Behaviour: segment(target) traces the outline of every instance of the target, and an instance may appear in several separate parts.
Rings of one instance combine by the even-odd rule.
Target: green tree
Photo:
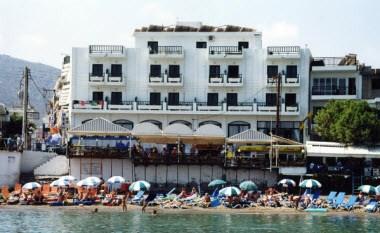
[[[328,103],[324,108],[319,111],[315,118],[316,124],[317,124],[316,131],[322,138],[323,140],[340,142],[346,144],[353,144],[357,145],[362,144],[371,144],[379,142],[380,128],[379,111],[370,107],[366,101],[348,100],[341,101],[333,100]]]

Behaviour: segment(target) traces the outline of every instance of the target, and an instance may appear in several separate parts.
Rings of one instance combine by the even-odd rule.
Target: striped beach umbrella
[[[219,193],[220,194],[227,196],[236,196],[240,195],[241,192],[239,188],[232,186],[228,187],[227,187],[220,190]]]
[[[50,184],[50,187],[69,187],[71,183],[72,182],[66,181],[68,180],[59,179],[54,181]]]
[[[132,191],[145,191],[149,190],[150,186],[150,184],[146,181],[141,180],[139,181],[134,182],[130,185],[129,190]]]
[[[376,195],[380,195],[380,185],[376,187],[375,186]]]
[[[58,179],[59,180],[67,181],[68,182],[73,183],[77,182],[77,178],[73,176],[69,175],[65,176],[63,176]]]
[[[302,188],[321,188],[322,186],[320,182],[314,179],[307,179],[303,181],[298,185]]]
[[[296,187],[296,182],[294,180],[290,179],[283,179],[281,180],[277,183],[278,185],[286,188],[289,187]]]
[[[363,185],[359,187],[358,190],[364,193],[372,195],[373,193],[373,195],[376,194],[376,188],[374,186],[368,185]]]
[[[240,184],[239,186],[241,190],[250,191],[257,191],[258,189],[256,184],[252,181],[248,180],[249,181],[245,181],[241,183]]]
[[[101,179],[97,177],[91,176],[93,177],[88,177],[84,179],[87,180],[88,180],[92,182],[97,184],[98,186],[101,182]]]
[[[21,188],[28,190],[32,190],[38,188],[42,187],[41,186],[39,183],[35,182],[31,182],[24,184],[25,185]]]
[[[114,176],[110,178],[107,180],[107,183],[112,184],[118,184],[125,183],[125,179],[123,177],[119,176]]]
[[[76,184],[76,185],[80,187],[95,187],[99,185],[99,183],[97,183],[90,179],[84,179],[80,181]]]
[[[212,181],[208,184],[208,187],[212,187],[221,186],[226,184],[226,181],[220,179],[216,179]]]

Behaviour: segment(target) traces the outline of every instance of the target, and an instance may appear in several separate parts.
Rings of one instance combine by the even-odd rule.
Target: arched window
[[[135,124],[131,121],[124,119],[120,119],[113,121],[113,123],[123,127],[129,130],[132,130],[134,125]]]
[[[175,120],[170,122],[169,121],[169,125],[176,123],[183,124],[189,127],[190,128],[192,128],[192,123],[189,122],[184,120]]]
[[[92,119],[87,119],[81,122],[81,124],[83,124],[89,121],[94,120]]]
[[[215,125],[221,128],[222,128],[222,124],[220,122],[209,120],[211,121],[204,121],[199,123],[199,127],[203,125],[210,124]]]
[[[157,126],[162,130],[162,122],[155,120],[143,120],[145,121],[141,121],[140,123],[149,122],[156,125]]]
[[[245,131],[251,128],[251,127],[250,123],[243,121],[233,121],[235,122],[230,122],[228,125],[228,135],[229,137],[234,135]]]

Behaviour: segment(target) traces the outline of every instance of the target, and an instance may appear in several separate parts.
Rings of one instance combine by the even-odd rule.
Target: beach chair
[[[337,196],[334,200],[332,204],[330,206],[334,209],[339,208],[342,204],[344,200],[345,194],[345,192],[339,192]]]
[[[213,199],[210,204],[210,207],[217,207],[221,205],[221,201],[217,198],[215,199]]]
[[[10,195],[9,191],[9,187],[7,185],[3,185],[1,189],[1,193],[4,199],[8,199]]]
[[[331,191],[327,197],[326,200],[328,204],[329,204],[333,203],[335,196],[336,198],[337,192],[335,191]]]
[[[343,206],[342,206],[344,209],[349,211],[353,209],[355,202],[356,204],[357,196],[353,195],[351,195],[347,202],[348,203],[343,204]]]
[[[211,196],[211,198],[218,198],[219,194],[219,190],[217,187],[213,192]]]
[[[376,212],[378,207],[378,202],[376,201],[372,201],[367,205],[365,207],[365,211],[368,212]]]
[[[132,197],[131,204],[141,204],[143,200],[144,191],[139,191],[133,198]]]

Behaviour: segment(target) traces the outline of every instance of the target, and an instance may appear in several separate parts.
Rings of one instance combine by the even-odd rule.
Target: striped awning
[[[130,131],[127,129],[123,127],[113,123],[106,119],[99,117],[101,118],[96,118],[76,127],[75,127],[70,130],[69,129],[69,134],[73,135],[82,136],[117,136],[130,135]]]
[[[227,143],[245,144],[246,143],[256,143],[267,144],[272,142],[272,140],[271,136],[268,135],[259,131],[257,131],[253,129],[249,129],[247,130],[242,132],[234,135],[228,138],[227,139]]]

